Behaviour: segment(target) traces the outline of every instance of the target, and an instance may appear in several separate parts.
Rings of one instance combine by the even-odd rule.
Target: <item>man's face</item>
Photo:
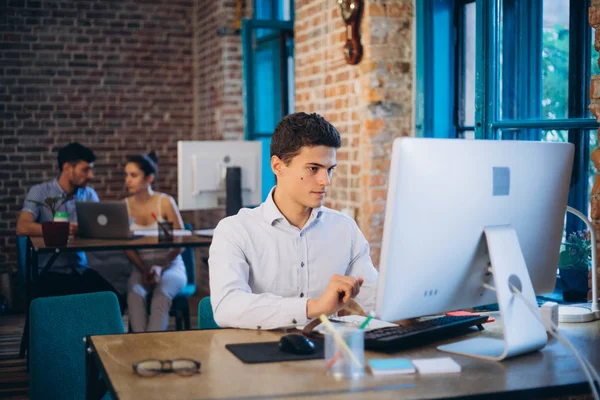
[[[320,145],[310,147],[306,146],[301,148],[301,152],[297,155],[286,165],[279,158],[275,156],[271,159],[272,168],[277,177],[277,184],[278,190],[281,189],[285,197],[304,207],[315,208],[320,207],[324,201],[327,188],[330,184],[333,170],[336,165],[336,148]]]
[[[76,188],[82,188],[86,187],[90,180],[94,178],[93,170],[94,164],[83,161],[78,161],[74,163],[68,163],[68,162],[63,165],[63,173],[65,173],[71,185]]]

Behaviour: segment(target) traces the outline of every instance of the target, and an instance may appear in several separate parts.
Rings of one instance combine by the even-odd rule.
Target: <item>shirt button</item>
[[[295,320],[294,318],[292,321],[293,324],[296,324],[297,322],[296,318]]]
[[[301,262],[301,267],[304,267],[304,262]]]
[[[301,293],[300,296],[301,298],[304,297],[304,293]]]

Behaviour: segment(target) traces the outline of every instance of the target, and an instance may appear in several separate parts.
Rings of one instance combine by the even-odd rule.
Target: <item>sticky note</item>
[[[433,374],[456,373],[461,372],[461,368],[459,364],[455,362],[452,358],[448,357],[441,357],[437,358],[421,359],[416,359],[412,360],[412,362],[420,374]]]
[[[415,367],[409,359],[403,358],[390,358],[386,359],[374,359],[368,360],[368,363],[371,368],[373,375],[401,374],[409,374],[415,372]]]

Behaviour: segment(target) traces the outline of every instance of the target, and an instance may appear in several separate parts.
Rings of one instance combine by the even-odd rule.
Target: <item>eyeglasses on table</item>
[[[201,363],[191,359],[178,359],[168,360],[148,359],[137,362],[132,365],[133,371],[140,376],[149,377],[164,373],[174,373],[181,376],[191,376],[200,372]]]

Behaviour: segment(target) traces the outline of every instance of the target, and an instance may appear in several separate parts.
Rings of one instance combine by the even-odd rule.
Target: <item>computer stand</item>
[[[473,357],[497,361],[538,350],[546,346],[547,338],[545,328],[526,305],[512,293],[509,283],[519,288],[524,297],[533,304],[537,304],[533,288],[515,230],[509,226],[484,227],[484,231],[490,258],[493,277],[503,328],[504,339],[484,338],[474,338],[446,345],[438,346],[438,350]]]

